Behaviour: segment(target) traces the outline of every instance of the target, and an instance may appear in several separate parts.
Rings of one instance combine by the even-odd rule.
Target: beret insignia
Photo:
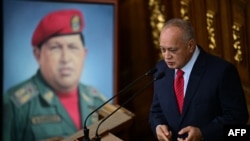
[[[77,32],[80,31],[81,27],[81,21],[79,16],[78,15],[74,15],[71,20],[71,27],[73,32]]]

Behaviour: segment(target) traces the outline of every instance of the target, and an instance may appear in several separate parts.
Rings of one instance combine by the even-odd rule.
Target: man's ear
[[[194,52],[196,45],[196,43],[194,39],[191,39],[188,43],[188,47],[189,47],[191,52]]]
[[[33,54],[36,60],[39,61],[40,57],[40,52],[41,50],[37,47],[33,47]]]

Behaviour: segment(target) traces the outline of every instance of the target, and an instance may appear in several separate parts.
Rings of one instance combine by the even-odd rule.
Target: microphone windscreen
[[[159,73],[154,79],[155,82],[157,80],[160,79],[165,76],[165,73],[163,72]]]
[[[154,68],[150,69],[147,73],[146,71],[145,75],[152,75],[157,72],[157,68]]]

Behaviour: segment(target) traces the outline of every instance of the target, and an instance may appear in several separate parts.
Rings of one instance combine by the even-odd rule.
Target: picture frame
[[[83,70],[80,82],[94,87],[103,94],[106,98],[110,98],[117,93],[117,87],[118,72],[117,63],[118,58],[117,27],[117,0],[63,0],[59,1],[47,0],[4,0],[3,5],[3,50],[3,94],[10,88],[29,78],[35,74],[38,69],[38,65],[33,55],[32,50],[31,39],[35,28],[42,17],[49,12],[60,9],[75,8],[83,12],[85,25],[83,32],[86,46],[88,50],[86,61]]]

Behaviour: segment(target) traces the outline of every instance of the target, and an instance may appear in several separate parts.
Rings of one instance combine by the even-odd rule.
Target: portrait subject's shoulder
[[[5,101],[6,102],[10,102],[14,104],[17,108],[20,107],[31,100],[33,98],[38,95],[39,92],[38,91],[37,86],[33,83],[32,79],[30,79],[13,87],[8,90],[4,97]]]
[[[91,99],[100,99],[101,101],[105,101],[106,99],[106,97],[102,94],[104,93],[102,93],[96,88],[92,86],[83,84],[81,84],[79,85],[80,89],[80,92],[81,94],[86,96],[90,98]]]

